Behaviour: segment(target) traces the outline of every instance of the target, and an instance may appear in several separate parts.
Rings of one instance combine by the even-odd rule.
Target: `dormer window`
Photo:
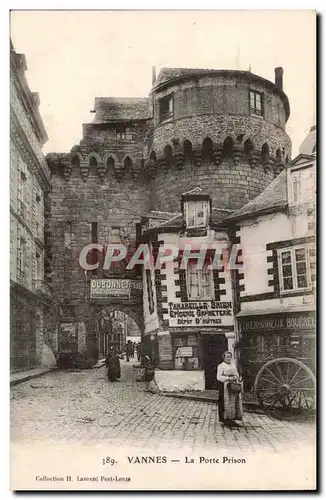
[[[123,125],[120,125],[120,126],[116,128],[116,139],[119,140],[132,140],[133,138],[132,129]]]
[[[173,117],[173,94],[164,97],[159,100],[159,116],[160,122],[168,119]]]
[[[208,221],[209,205],[208,201],[204,200],[197,201],[189,201],[185,202],[185,208],[186,222],[187,228],[203,228],[207,226]]]

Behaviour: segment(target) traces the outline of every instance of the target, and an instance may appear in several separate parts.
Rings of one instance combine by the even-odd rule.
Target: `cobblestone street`
[[[227,429],[218,422],[217,406],[211,403],[172,398],[145,392],[144,383],[132,382],[132,363],[122,362],[122,377],[120,382],[111,383],[107,380],[105,367],[77,372],[51,372],[41,377],[12,387],[11,392],[11,439],[13,443],[22,444],[50,441],[91,445],[101,443],[111,444],[117,446],[156,446],[160,445],[166,449],[177,447],[194,451],[199,448],[219,448],[245,451],[268,450],[280,451],[313,444],[314,440],[315,427],[313,422],[299,421],[279,421],[263,415],[245,412],[243,425],[237,429]]]

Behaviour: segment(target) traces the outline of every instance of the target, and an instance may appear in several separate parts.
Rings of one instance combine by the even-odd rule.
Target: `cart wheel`
[[[267,410],[287,409],[296,411],[311,410],[315,410],[315,389],[316,383],[314,374],[303,362],[290,358],[278,358],[269,361],[260,368],[255,380],[255,390],[259,403]]]

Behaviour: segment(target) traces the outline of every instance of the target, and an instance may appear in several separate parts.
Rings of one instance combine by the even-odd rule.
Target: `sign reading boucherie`
[[[90,298],[111,298],[130,298],[131,285],[130,280],[112,279],[91,279]]]
[[[174,303],[170,302],[168,311],[169,319],[169,324],[171,327],[180,326],[232,326],[234,322],[232,306],[232,302],[202,301],[200,302],[186,302]]]

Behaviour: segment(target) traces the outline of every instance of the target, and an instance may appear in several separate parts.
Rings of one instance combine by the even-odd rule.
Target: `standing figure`
[[[136,349],[137,361],[140,362],[141,352],[140,346],[140,342],[139,341],[136,345]]]
[[[145,380],[147,384],[147,390],[149,390],[150,383],[154,380],[155,372],[152,362],[151,358],[147,355],[145,355],[144,358],[145,378]]]
[[[233,390],[232,383],[239,383],[239,375],[236,367],[232,360],[232,352],[226,351],[223,355],[223,362],[217,366],[217,377],[219,394],[218,401],[218,406],[219,420],[226,425],[232,425],[234,420],[242,420],[243,416],[242,401],[241,392],[236,392]]]
[[[127,342],[125,350],[126,350],[126,359],[128,363],[131,356],[132,357],[133,344],[132,343],[129,339],[128,342]]]
[[[121,376],[120,361],[114,347],[111,347],[109,351],[105,361],[108,371],[108,376],[109,380],[113,382]]]

